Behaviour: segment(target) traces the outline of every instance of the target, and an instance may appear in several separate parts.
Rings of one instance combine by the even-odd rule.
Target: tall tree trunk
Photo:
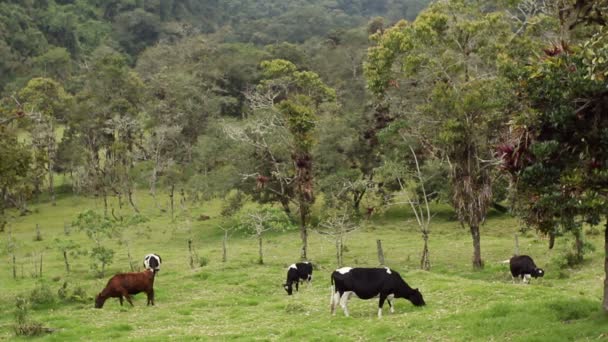
[[[604,312],[608,313],[608,216],[606,219],[605,229],[604,250],[605,254],[604,263],[605,278],[604,283],[604,291],[603,302],[602,304]]]
[[[342,235],[337,235],[336,238],[336,250],[337,266],[338,268],[342,267],[343,263],[342,262]]]
[[[474,270],[475,269],[482,269],[483,267],[483,262],[481,258],[480,235],[480,233],[479,226],[471,225],[470,230],[472,237],[474,250],[472,262]]]
[[[170,204],[171,216],[171,220],[174,221],[174,195],[175,185],[172,184],[170,190]]]
[[[428,271],[429,271],[431,267],[430,262],[430,258],[428,246],[428,237],[429,239],[428,233],[424,232],[423,235],[423,239],[424,243],[423,248],[420,264],[421,269]]]
[[[227,260],[227,244],[228,232],[226,229],[224,232],[224,235],[222,243],[222,262],[226,262]]]
[[[48,162],[48,168],[49,188],[49,192],[51,196],[51,200],[52,206],[56,206],[56,199],[54,185],[53,165],[52,156],[50,150],[47,152]]]
[[[258,237],[259,249],[259,258],[258,263],[261,264],[259,265],[264,264],[263,259],[263,245],[262,236],[263,235],[259,234],[256,236]]]
[[[140,213],[139,209],[137,207],[134,202],[132,194],[133,194],[133,192],[131,186],[129,186],[127,190],[127,192],[128,200],[131,206],[136,213]]]
[[[307,217],[307,213],[308,209],[306,205],[302,203],[301,202],[300,209],[300,233],[302,242],[301,255],[301,259],[303,260],[307,260],[307,254],[308,240],[307,242],[308,234],[306,225]]]
[[[107,195],[105,190],[106,189],[102,190],[102,193],[104,205],[104,217],[107,217],[108,215],[108,206]]]
[[[285,196],[281,196],[280,198],[280,202],[286,214],[289,215],[291,214],[291,210],[289,206],[289,198]]]
[[[70,267],[68,259],[67,252],[66,250],[63,250],[63,254],[66,270],[67,274],[71,273],[70,272]]]

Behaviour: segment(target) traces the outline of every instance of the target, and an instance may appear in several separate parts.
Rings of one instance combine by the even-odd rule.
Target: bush
[[[55,297],[52,291],[49,286],[43,283],[39,283],[39,285],[33,289],[30,295],[30,301],[33,306],[42,306],[51,305],[55,303]]]
[[[203,256],[204,257],[199,257],[198,261],[201,268],[202,267],[207,266],[209,262],[209,259],[207,257]]]
[[[91,301],[87,294],[85,289],[79,286],[75,287],[71,292],[69,288],[69,284],[66,280],[62,286],[57,292],[58,298],[67,303],[71,302],[80,303],[85,303]]]
[[[16,306],[15,315],[16,323],[14,327],[15,334],[18,336],[38,336],[47,331],[40,322],[32,321],[28,318],[29,314],[28,309],[29,305],[28,300],[22,297],[16,297]]]
[[[601,230],[598,228],[594,226],[595,227],[590,227],[590,228],[586,230],[585,234],[589,236],[598,236],[602,234]]]

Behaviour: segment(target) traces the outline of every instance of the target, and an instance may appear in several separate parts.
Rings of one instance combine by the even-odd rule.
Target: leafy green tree
[[[310,217],[310,208],[314,201],[314,181],[312,148],[314,144],[314,132],[318,115],[323,112],[335,109],[333,105],[336,98],[335,90],[326,85],[316,73],[308,71],[298,71],[296,66],[291,62],[283,60],[272,60],[261,63],[264,79],[257,88],[255,93],[250,95],[251,105],[270,112],[279,114],[279,116],[271,115],[284,131],[283,135],[287,140],[294,169],[293,173],[294,197],[300,215],[300,233],[302,242],[301,259],[307,259],[308,236],[307,227]],[[281,97],[285,98],[275,104],[275,99]]]
[[[445,158],[450,165],[451,203],[458,215],[461,224],[469,226],[474,248],[472,264],[475,269],[483,267],[481,255],[480,230],[492,198],[492,168],[493,152],[491,148],[504,121],[503,110],[509,107],[509,93],[501,80],[497,78],[496,59],[512,35],[510,27],[502,13],[486,11],[472,3],[453,1],[433,4],[411,24],[403,21],[375,36],[377,45],[369,49],[366,73],[369,87],[378,98],[378,102],[389,107],[393,115],[399,113],[399,120],[403,120],[402,129],[406,135],[417,138],[427,154]]]
[[[32,144],[37,155],[37,159],[41,159],[46,165],[45,169],[48,176],[49,192],[51,196],[52,205],[55,205],[55,196],[54,181],[55,163],[58,143],[57,142],[56,132],[57,122],[65,120],[66,114],[72,105],[72,96],[66,93],[61,85],[52,79],[44,78],[34,78],[29,81],[26,87],[20,90],[18,96],[21,106],[31,114],[27,117],[32,121],[30,134],[32,138]]]
[[[584,223],[595,225],[606,219],[605,273],[608,278],[608,199],[607,195],[608,181],[608,141],[606,137],[608,126],[605,114],[608,103],[606,92],[606,74],[603,65],[608,57],[605,47],[608,41],[605,26],[579,44],[570,47],[564,43],[544,50],[546,56],[526,66],[513,65],[504,71],[512,78],[518,81],[521,100],[524,106],[511,122],[511,134],[508,141],[499,147],[503,160],[503,168],[513,177],[518,213],[527,223],[548,234],[555,234],[558,227],[563,231],[573,233],[577,239],[576,247],[580,260],[583,250],[582,227]],[[604,284],[603,309],[608,312],[608,280]]]
[[[141,126],[138,120],[142,104],[143,83],[136,73],[130,70],[124,57],[112,50],[99,49],[88,72],[85,76],[83,88],[76,96],[76,109],[69,118],[68,136],[86,150],[85,168],[87,173],[88,187],[100,195],[104,200],[104,207],[107,215],[107,197],[113,189],[118,194],[124,194],[135,209],[132,199],[133,183],[129,175],[132,168],[134,153],[141,140]]]
[[[94,245],[89,254],[92,260],[91,267],[99,278],[104,277],[106,267],[112,263],[115,251],[105,246],[106,240],[114,236],[115,232],[114,225],[110,219],[91,210],[87,210],[87,211],[80,213],[72,224],[75,227],[86,234],[94,243]]]
[[[32,157],[26,146],[18,141],[16,133],[7,127],[0,125],[0,159],[3,161],[0,164],[0,231],[3,231],[8,221],[7,213],[5,211],[7,204],[7,200],[16,194],[23,191],[24,182],[29,171]]]

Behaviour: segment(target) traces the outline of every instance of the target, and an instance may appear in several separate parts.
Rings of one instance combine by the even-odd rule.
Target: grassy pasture
[[[71,259],[72,273],[66,276],[63,259],[54,242],[54,237],[64,237],[64,223],[72,221],[79,212],[91,208],[103,210],[101,201],[90,198],[60,196],[56,207],[46,203],[32,205],[33,215],[17,217],[10,227],[16,244],[18,281],[12,280],[12,261],[7,252],[8,232],[0,233],[0,255],[3,261],[0,274],[0,340],[16,338],[13,331],[16,295],[30,296],[34,289],[46,288],[51,294],[31,308],[30,317],[57,331],[35,339],[57,341],[80,340],[281,340],[332,341],[370,340],[503,341],[555,341],[608,339],[608,320],[600,309],[603,275],[603,242],[600,235],[587,236],[596,247],[582,267],[560,272],[556,261],[567,242],[559,238],[553,251],[547,249],[547,241],[530,232],[519,236],[520,253],[532,255],[546,273],[546,277],[529,285],[512,284],[507,265],[499,263],[513,254],[513,234],[519,230],[517,221],[505,215],[492,214],[482,229],[482,255],[486,263],[484,271],[473,272],[469,263],[472,251],[470,234],[456,222],[448,207],[437,207],[430,242],[432,269],[430,273],[418,270],[421,237],[407,208],[393,208],[348,237],[345,261],[350,266],[377,266],[376,239],[382,239],[387,264],[399,272],[411,286],[420,288],[427,303],[426,307],[418,308],[403,299],[396,300],[396,313],[390,314],[386,304],[382,320],[377,318],[377,300],[364,301],[353,298],[348,305],[352,317],[346,319],[340,309],[334,318],[329,315],[329,276],[335,265],[335,245],[318,234],[311,233],[309,256],[316,267],[312,286],[303,285],[295,296],[287,296],[282,287],[288,266],[299,257],[299,237],[296,231],[268,235],[265,241],[265,265],[257,265],[257,242],[242,234],[233,234],[228,245],[228,263],[221,263],[221,231],[216,227],[220,202],[208,202],[191,209],[194,217],[203,214],[211,216],[211,220],[172,224],[167,214],[154,209],[150,198],[141,193],[136,197],[138,205],[151,220],[144,226],[130,232],[131,251],[138,266],[147,252],[161,253],[164,263],[155,283],[156,307],[146,307],[145,293],[135,296],[134,307],[120,305],[116,299],[109,299],[102,310],[93,309],[93,298],[104,286],[111,273],[128,270],[126,247],[113,242],[108,245],[117,253],[104,279],[96,279],[90,271],[88,256]],[[82,286],[90,300],[83,302],[65,302],[57,299],[57,292],[66,280],[70,289]],[[191,269],[188,264],[187,240],[190,235],[199,256],[208,261],[207,265]],[[43,253],[43,278],[33,278],[34,261]],[[92,244],[84,234],[72,231],[68,238],[90,247]],[[43,241],[34,241],[36,222],[41,225]],[[130,208],[123,208],[121,213],[130,213]]]

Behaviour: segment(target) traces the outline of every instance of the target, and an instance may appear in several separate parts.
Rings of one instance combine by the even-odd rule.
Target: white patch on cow
[[[341,274],[345,274],[349,272],[351,269],[352,271],[352,267],[343,267],[336,270],[336,271]]]
[[[378,311],[378,318],[382,318],[382,308],[379,308]]]
[[[523,283],[529,283],[531,278],[531,275],[529,274],[524,274],[523,280],[522,278]]]
[[[390,268],[386,267],[385,268],[387,273],[390,274],[391,274],[391,272]]]
[[[309,264],[311,262],[305,261],[302,263]]]
[[[297,269],[296,265],[294,264],[293,264],[289,266],[288,269]]]

